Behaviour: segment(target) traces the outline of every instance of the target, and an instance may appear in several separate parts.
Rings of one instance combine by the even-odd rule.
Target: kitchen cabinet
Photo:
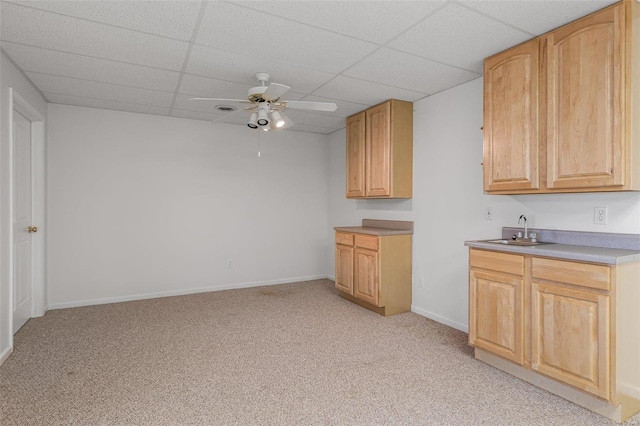
[[[411,305],[411,258],[411,234],[393,235],[370,235],[337,231],[335,235],[336,242],[335,277],[335,287],[339,290],[342,297],[380,314],[385,316],[410,311]]]
[[[469,308],[469,341],[471,345],[482,348],[521,365],[524,363],[524,300],[523,296],[524,288],[524,256],[518,255],[473,250],[470,255]]]
[[[640,125],[637,111],[640,106],[640,78],[631,79],[640,73],[640,3],[630,0],[622,1],[485,60],[484,101],[485,109],[483,170],[485,192],[499,194],[612,191],[640,190]]]
[[[637,305],[640,300],[640,262],[609,264],[589,263],[471,248],[469,254],[469,343],[477,349],[475,357],[617,421],[623,421],[640,410],[640,372],[638,368],[640,357],[640,344],[637,334],[640,318]]]
[[[412,198],[413,158],[413,103],[392,99],[347,118],[347,171],[346,198]]]
[[[513,190],[530,190],[539,188],[539,175],[538,171],[539,147],[539,39],[532,40],[489,58],[484,63],[484,186],[486,191]]]

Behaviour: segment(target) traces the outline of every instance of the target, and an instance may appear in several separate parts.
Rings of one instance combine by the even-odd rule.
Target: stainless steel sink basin
[[[482,242],[497,244],[507,245],[526,246],[535,246],[539,245],[552,244],[552,243],[539,242],[535,242],[519,240],[497,239],[493,240],[485,240]]]

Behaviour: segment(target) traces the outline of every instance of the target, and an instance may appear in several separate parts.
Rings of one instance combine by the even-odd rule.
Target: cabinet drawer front
[[[379,244],[379,236],[364,235],[356,234],[355,237],[355,246],[365,248],[372,250],[378,250]]]
[[[610,267],[602,265],[597,265],[566,261],[538,258],[532,258],[532,276],[535,278],[581,286],[608,291],[611,290]]]
[[[336,232],[336,234],[335,238],[336,244],[341,244],[346,245],[353,246],[354,240],[354,236],[355,235],[346,233]]]
[[[520,255],[509,254],[475,249],[471,249],[469,254],[470,266],[473,267],[497,271],[510,274],[522,276],[524,275],[524,256]]]

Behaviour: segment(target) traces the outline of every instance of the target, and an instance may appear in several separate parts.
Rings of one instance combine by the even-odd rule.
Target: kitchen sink
[[[548,244],[552,244],[554,243],[536,242],[521,240],[499,239],[492,240],[485,240],[481,242],[506,245],[525,246],[535,246]]]

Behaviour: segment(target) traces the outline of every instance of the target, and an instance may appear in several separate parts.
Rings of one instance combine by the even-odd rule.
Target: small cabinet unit
[[[469,342],[474,346],[483,348],[521,365],[524,363],[524,256],[518,255],[473,250],[470,255],[469,308]]]
[[[347,135],[346,186],[346,198],[412,198],[413,157],[413,104],[405,101],[390,100],[347,118],[346,131]]]
[[[497,194],[612,191],[640,190],[640,127],[638,111],[640,106],[640,5],[636,0],[625,0],[484,60],[484,191]]]
[[[336,228],[335,239],[335,287],[339,290],[342,297],[385,316],[410,311],[412,299],[411,283],[412,269],[412,222],[407,222],[411,224],[411,231],[407,230],[401,231],[370,226],[356,227]],[[362,222],[367,223],[366,219]]]
[[[617,421],[623,421],[640,410],[640,340],[637,333],[640,328],[640,261],[617,264],[600,264],[471,248],[469,254],[469,343],[476,348],[476,358],[486,362]]]

